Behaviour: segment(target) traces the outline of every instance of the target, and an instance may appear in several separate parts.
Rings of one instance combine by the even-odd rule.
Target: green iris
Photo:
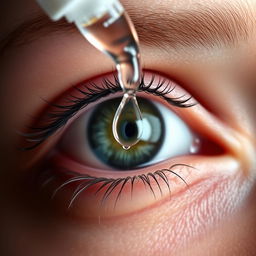
[[[112,124],[115,113],[122,98],[115,98],[99,104],[92,113],[88,123],[88,128],[87,132],[90,148],[97,158],[105,164],[113,168],[120,169],[133,169],[145,164],[155,156],[161,147],[164,136],[164,123],[161,114],[156,106],[147,99],[137,97],[138,102],[143,118],[143,133],[140,141],[128,150],[124,150],[120,144],[114,138],[112,130]],[[127,110],[127,114],[123,115],[119,127],[118,125],[119,133],[123,140],[128,141],[138,136],[138,126],[129,113],[129,107]]]

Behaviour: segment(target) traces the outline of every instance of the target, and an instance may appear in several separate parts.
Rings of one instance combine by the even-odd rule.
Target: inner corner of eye
[[[137,144],[131,146],[129,150],[125,150],[116,140],[113,134],[112,124],[115,114],[123,97],[115,97],[99,103],[85,112],[70,125],[60,141],[59,148],[60,152],[69,157],[74,161],[86,167],[101,170],[114,170],[118,171],[133,170],[158,163],[167,160],[176,156],[194,154],[200,152],[200,139],[190,128],[188,124],[184,121],[167,106],[151,98],[141,97],[137,97],[138,104],[142,115],[142,123],[136,121],[137,117],[134,113],[134,104],[127,104],[127,106],[120,116],[118,121],[117,130],[120,140],[128,144],[138,138],[140,139]]]

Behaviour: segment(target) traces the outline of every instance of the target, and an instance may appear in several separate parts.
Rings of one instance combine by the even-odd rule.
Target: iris
[[[161,148],[165,133],[165,128],[163,118],[155,104],[145,98],[137,97],[138,103],[142,113],[143,119],[142,123],[143,127],[143,132],[139,142],[128,150],[123,149],[122,147],[115,139],[112,132],[112,124],[115,113],[122,98],[118,98],[110,99],[98,105],[91,114],[87,128],[87,135],[90,149],[100,161],[110,167],[123,170],[138,168],[145,165],[148,162],[156,155]],[[122,140],[127,141],[132,140],[133,138],[138,136],[139,129],[138,125],[134,119],[132,114],[133,110],[128,108],[119,123],[118,129]]]

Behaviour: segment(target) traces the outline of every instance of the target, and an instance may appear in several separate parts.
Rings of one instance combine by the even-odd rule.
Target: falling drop
[[[140,139],[142,135],[143,127],[142,117],[136,98],[134,93],[125,93],[119,106],[115,114],[113,121],[112,128],[114,137],[118,143],[122,145],[123,149],[128,150],[132,146],[136,144]]]

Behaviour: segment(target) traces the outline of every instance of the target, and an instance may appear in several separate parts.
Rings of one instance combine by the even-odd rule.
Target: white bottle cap
[[[100,18],[102,16],[111,9],[114,4],[119,10],[123,9],[122,5],[120,4],[118,0],[36,0],[39,4],[45,11],[49,15],[52,20],[58,20],[65,16],[69,22],[84,23],[88,22],[92,19],[96,18]]]

